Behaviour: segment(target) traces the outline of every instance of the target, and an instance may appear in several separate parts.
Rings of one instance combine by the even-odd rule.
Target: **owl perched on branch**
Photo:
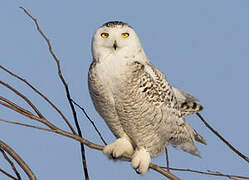
[[[138,37],[132,27],[125,23],[116,21],[106,23],[97,30],[93,37],[92,46],[93,61],[90,67],[88,81],[90,94],[96,109],[103,118],[112,132],[118,138],[114,142],[105,146],[103,152],[111,157],[118,158],[127,155],[131,157],[131,164],[139,173],[146,174],[152,157],[158,156],[170,144],[196,156],[200,156],[200,154],[195,146],[194,142],[197,141],[205,144],[205,140],[184,120],[184,116],[198,112],[202,110],[202,106],[196,103],[197,99],[190,95],[178,89],[171,86],[162,72],[150,63],[141,45]]]

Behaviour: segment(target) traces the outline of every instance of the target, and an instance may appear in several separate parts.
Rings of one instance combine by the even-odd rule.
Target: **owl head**
[[[130,57],[135,56],[139,53],[144,53],[138,37],[132,27],[130,26],[126,23],[118,21],[112,21],[104,24],[99,28],[98,28],[93,37],[92,42],[92,53],[95,60],[100,60],[105,59],[106,56],[115,55],[113,56],[126,57]]]

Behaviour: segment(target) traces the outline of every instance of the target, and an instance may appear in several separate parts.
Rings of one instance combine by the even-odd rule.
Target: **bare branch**
[[[154,164],[150,163],[150,166],[149,167],[154,170],[160,173],[166,177],[172,180],[181,180],[179,178],[172,174],[167,171],[166,171],[160,167]]]
[[[19,165],[24,171],[26,173],[30,180],[36,180],[36,177],[32,171],[28,166],[15,151],[10,147],[2,141],[0,139],[0,149],[1,149],[9,154]]]
[[[56,56],[52,49],[52,47],[49,40],[40,28],[38,23],[36,19],[25,9],[22,7],[20,7],[25,13],[26,14],[32,19],[35,24],[38,31],[40,33],[47,43],[49,50],[49,51],[53,58],[56,62],[58,73],[58,75],[64,86],[66,93],[67,98],[71,108],[73,114],[74,120],[79,136],[82,137],[82,133],[77,119],[77,115],[73,104],[71,100],[71,97],[69,89],[67,84],[62,74],[59,60]],[[80,145],[81,147],[81,151],[83,166],[85,176],[85,180],[89,180],[89,178],[86,161],[85,151],[84,144],[82,143]]]
[[[197,113],[197,115],[205,125],[208,129],[209,129],[220,139],[233,151],[238,155],[249,163],[249,158],[243,154],[234,147],[226,140],[215,130],[210,126],[200,114],[201,113]]]
[[[77,107],[81,109],[84,114],[90,122],[94,128],[95,130],[98,134],[104,144],[107,145],[107,144],[100,132],[91,118],[89,117],[84,108],[83,108],[73,100],[72,101]]]
[[[169,163],[168,149],[169,148],[165,147],[166,161],[166,168],[168,172],[170,172]]]
[[[223,174],[217,171],[213,171],[207,170],[207,172],[220,174],[222,177],[223,175]],[[230,175],[226,176],[230,179],[235,180],[239,180],[236,178],[230,176]]]
[[[39,117],[44,118],[44,117],[34,105],[32,102],[31,104],[31,102],[28,98],[18,91],[6,83],[5,83],[0,80],[0,84],[4,85],[6,87],[22,98],[29,104],[32,109],[36,112]]]
[[[224,173],[210,171],[206,172],[197,170],[189,169],[174,168],[170,168],[170,170],[176,171],[180,171],[189,172],[201,174],[206,175],[219,176],[231,178],[247,179],[249,179],[249,177],[235,175],[227,174],[222,174]],[[165,169],[167,167],[160,167]]]
[[[42,31],[39,26],[37,19],[34,18],[27,10],[22,7],[20,7],[34,22],[38,31],[46,41],[49,49],[50,54],[51,54],[56,62],[58,73],[59,77],[63,84],[66,91],[66,95],[72,111],[73,113],[74,120],[79,136],[82,137],[82,135],[79,124],[77,119],[77,115],[73,104],[71,100],[71,97],[69,89],[67,84],[63,76],[61,71],[60,62],[58,58],[56,56],[52,49],[52,47],[49,40],[46,36]],[[84,144],[80,143],[81,150],[81,154],[83,166],[85,176],[85,180],[89,180],[88,172],[87,168],[85,151]]]
[[[13,110],[16,109],[21,113],[27,115],[33,115],[31,112],[21,107],[9,100],[1,96],[0,95],[0,100],[1,100],[7,103],[8,104],[3,103],[0,101],[1,104],[7,107],[12,109],[13,107]]]
[[[103,150],[103,146],[93,143],[83,138],[82,138],[79,136],[68,132],[60,129],[59,128],[55,129],[49,129],[36,126],[34,126],[22,123],[15,122],[6,120],[0,119],[0,121],[5,122],[11,124],[13,124],[27,127],[32,128],[33,128],[46,131],[56,133],[66,137],[68,137],[72,139],[76,140],[84,144],[90,148],[98,150]]]
[[[19,180],[17,178],[11,175],[2,169],[0,167],[0,172],[1,172],[10,178],[14,180]]]
[[[36,88],[27,81],[19,76],[10,71],[1,65],[0,66],[1,70],[2,69],[14,77],[20,80],[30,87],[32,90],[38,94],[46,101],[59,113],[62,118],[66,123],[73,133],[76,134],[76,133],[71,125],[67,119],[64,115],[51,101]]]
[[[0,100],[7,102],[9,104],[4,103],[0,101],[0,104],[21,114],[32,119],[42,123],[51,128],[51,129],[55,129],[58,128],[47,120],[43,118],[38,117],[34,115],[29,111],[25,109],[24,109],[12,102],[8,100],[7,99],[0,96]]]
[[[1,122],[5,122],[6,123],[18,125],[27,127],[41,130],[52,132],[55,132],[53,130],[41,127],[36,126],[23,123],[16,122],[12,121],[4,120],[5,119],[0,119]]]
[[[18,179],[21,180],[22,179],[19,172],[17,170],[14,164],[8,157],[5,152],[5,151],[0,148],[0,150],[6,160],[11,166]]]

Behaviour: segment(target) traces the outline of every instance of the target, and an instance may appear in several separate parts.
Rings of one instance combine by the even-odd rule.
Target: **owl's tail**
[[[200,135],[184,120],[184,123],[180,124],[177,125],[177,129],[175,133],[173,134],[171,139],[170,142],[173,146],[191,154],[197,156],[201,157],[199,152],[197,148],[196,147],[194,142],[197,141],[203,144],[206,144],[206,142],[204,138]]]

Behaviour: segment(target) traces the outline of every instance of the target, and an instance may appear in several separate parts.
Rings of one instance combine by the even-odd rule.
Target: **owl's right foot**
[[[131,164],[134,169],[135,169],[138,174],[140,174],[144,175],[148,170],[149,166],[151,162],[151,158],[149,153],[145,148],[141,147],[140,148],[136,148],[136,150],[132,157]]]
[[[123,138],[118,138],[117,140],[112,143],[105,146],[103,150],[104,154],[108,155],[108,156],[113,158],[114,159],[121,157],[122,157],[122,155],[130,156],[134,153],[134,149],[132,145],[129,140],[125,139],[127,138],[121,137]]]

